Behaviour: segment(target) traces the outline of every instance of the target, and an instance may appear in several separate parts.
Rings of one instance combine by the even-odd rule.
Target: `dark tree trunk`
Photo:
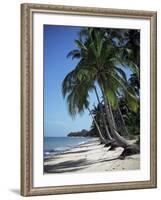
[[[130,144],[124,137],[120,136],[120,134],[116,131],[118,130],[114,129],[111,125],[111,130],[112,128],[111,133],[112,136],[115,140],[115,142],[111,144],[111,150],[115,149],[117,147],[123,147],[124,149],[121,155],[120,154],[120,159],[124,159],[127,156],[136,154],[140,153],[140,146],[135,144]],[[109,116],[108,115],[109,119],[109,124],[112,123],[111,120],[112,122],[111,118],[113,117]],[[105,96],[104,94],[105,102],[107,102],[108,101]],[[108,109],[108,111],[111,110],[112,112],[112,108],[110,109]],[[112,114],[113,116],[113,114],[111,111],[109,115]],[[110,104],[109,105],[110,107]]]
[[[117,128],[113,114],[112,109],[110,102],[109,102],[107,97],[105,97],[107,100],[107,102],[109,110],[111,120],[113,128],[116,130],[117,130]]]
[[[91,116],[95,124],[99,134],[101,142],[102,143],[106,144],[107,141],[106,140],[103,135],[99,126],[97,122],[93,116],[89,108],[88,109],[89,113]]]
[[[114,121],[113,112],[112,114],[112,109],[111,109],[109,104],[108,101],[107,97],[105,96],[105,92],[103,84],[103,83],[102,81],[101,88],[102,93],[105,106],[105,110],[107,119],[108,120],[111,132],[109,133],[111,133],[111,137],[115,139],[115,143],[113,143],[113,145],[125,148],[128,146],[129,146],[129,142],[126,139],[119,135],[119,134],[116,129],[116,127]]]
[[[112,138],[109,132],[109,131],[105,117],[103,107],[102,108],[101,104],[98,94],[96,87],[94,87],[95,92],[97,99],[99,106],[100,104],[101,115],[103,122],[106,132],[107,139],[110,141],[112,141]]]
[[[122,123],[123,124],[126,136],[130,135],[129,134],[125,123],[124,119],[122,115],[122,113],[119,107],[118,108],[118,109]]]
[[[139,145],[135,144],[128,146],[125,148],[124,149],[122,153],[119,158],[122,159],[123,159],[127,156],[134,155],[135,154],[139,154],[140,153],[140,149]]]

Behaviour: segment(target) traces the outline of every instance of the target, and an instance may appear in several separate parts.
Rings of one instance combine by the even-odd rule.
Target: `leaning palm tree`
[[[111,137],[115,139],[118,145],[126,148],[129,144],[125,139],[118,134],[113,116],[111,106],[115,109],[118,105],[118,97],[117,95],[118,91],[124,92],[128,100],[129,104],[132,109],[136,111],[137,107],[137,102],[135,97],[130,90],[126,80],[126,76],[123,70],[117,66],[118,62],[115,49],[113,46],[113,44],[104,37],[104,33],[96,29],[89,28],[87,32],[88,36],[84,39],[75,41],[78,48],[70,52],[71,53],[67,54],[73,58],[79,58],[80,60],[77,65],[76,68],[77,73],[80,80],[84,79],[84,78],[91,81],[93,85],[97,82],[101,90],[104,103],[105,107],[106,117],[110,127]]]
[[[106,117],[110,130],[110,134],[111,138],[115,140],[115,144],[112,145],[120,146],[124,148],[123,154],[121,155],[125,156],[129,151],[134,153],[138,153],[139,149],[133,145],[131,146],[128,141],[124,138],[120,136],[116,129],[115,122],[112,111],[112,108],[116,108],[118,104],[118,98],[117,94],[121,93],[125,95],[129,105],[128,106],[134,111],[136,111],[138,106],[137,101],[132,90],[127,83],[125,74],[123,70],[117,66],[118,62],[117,56],[115,55],[117,52],[111,43],[103,36],[102,32],[95,30],[89,29],[89,36],[83,40],[75,40],[78,48],[69,53],[68,56],[72,56],[72,58],[79,58],[80,60],[75,68],[72,73],[77,75],[76,76],[79,81],[78,86],[81,86],[85,79],[89,85],[93,87],[95,84],[97,82],[102,92],[102,96],[104,101]],[[82,104],[82,99],[79,103],[79,101],[75,104],[71,103],[77,99],[78,95],[82,95],[81,93],[77,94],[76,98],[71,96],[75,96],[72,91],[68,96],[67,101],[69,105],[69,111],[71,111],[75,114],[78,112],[82,112],[80,108],[86,109],[85,108]],[[68,90],[71,86],[70,84],[67,84],[66,91],[67,94],[70,89]],[[89,89],[91,88],[86,86],[84,82],[84,86],[88,92]],[[83,95],[84,100],[86,96]],[[78,87],[78,91],[81,89]]]
[[[106,137],[104,137],[104,135],[101,130],[100,124],[98,123],[98,119],[94,116],[93,115],[92,111],[88,108],[87,108],[91,117],[92,117],[94,125],[95,125],[98,131],[98,132],[100,139],[101,145],[102,143],[106,145],[110,143],[110,141],[109,143]]]
[[[104,108],[102,104],[97,91],[96,86],[92,86],[94,87],[94,92],[96,96],[98,102],[96,103],[98,103],[98,107],[101,117],[101,118],[103,122],[104,127],[106,132],[106,136],[109,141],[107,143],[106,141],[106,146],[111,145],[109,144],[113,143],[113,139],[110,134],[106,119],[105,117]],[[96,108],[95,109],[96,111]]]
[[[94,119],[96,120],[100,127],[102,131],[102,133],[104,136],[105,139],[106,137],[106,141],[102,143],[106,144],[105,145],[105,147],[108,147],[114,143],[115,141],[110,135],[108,128],[109,125],[105,118],[104,105],[102,103],[98,103],[98,104],[96,107],[94,104],[92,111],[91,109],[91,113],[92,113],[94,117],[93,122],[94,124]],[[108,130],[108,135],[107,133]]]

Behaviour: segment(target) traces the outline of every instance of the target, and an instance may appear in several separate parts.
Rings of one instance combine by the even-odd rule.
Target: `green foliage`
[[[82,114],[89,105],[89,92],[93,90],[97,81],[103,93],[109,101],[111,105],[113,110],[117,110],[120,103],[120,95],[126,99],[126,106],[128,109],[128,111],[124,117],[127,124],[130,124],[130,120],[137,115],[139,108],[139,94],[140,88],[139,84],[136,84],[139,79],[139,72],[140,62],[139,58],[140,46],[139,47],[140,39],[140,35],[139,31],[135,30],[105,29],[97,28],[86,28],[81,31],[79,35],[79,39],[75,40],[76,48],[70,52],[67,56],[68,57],[79,59],[79,61],[74,70],[70,72],[65,78],[62,84],[62,93],[67,102],[69,113],[73,117],[78,113]],[[127,80],[126,74],[123,68],[130,68],[135,75],[132,79]],[[130,132],[134,131],[136,134],[135,128],[129,125],[129,130]]]
[[[130,110],[136,113],[138,109],[138,105],[139,107],[138,102],[135,96],[128,92],[127,91],[126,95],[128,106]]]
[[[128,129],[128,133],[131,135],[139,135],[140,133],[140,108],[138,104],[137,112],[134,112],[129,109],[129,104],[128,106],[127,99],[123,97],[119,99],[119,106],[123,117],[127,128]]]
[[[118,96],[117,98],[116,94],[112,88],[106,87],[105,90],[105,94],[109,101],[113,109],[116,109],[118,105]]]

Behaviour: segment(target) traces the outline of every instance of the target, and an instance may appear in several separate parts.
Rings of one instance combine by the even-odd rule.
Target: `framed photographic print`
[[[156,54],[156,32],[156,21],[157,13],[153,11],[141,11],[100,8],[91,8],[37,4],[21,4],[21,11],[21,194],[25,196],[87,192],[131,189],[156,188],[156,169],[157,165],[156,154],[157,143],[156,138]]]

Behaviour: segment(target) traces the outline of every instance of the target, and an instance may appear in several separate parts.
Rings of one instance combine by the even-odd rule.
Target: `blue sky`
[[[82,116],[77,115],[75,119],[72,119],[68,112],[66,102],[63,98],[62,94],[61,89],[62,82],[64,78],[71,70],[75,68],[77,61],[66,57],[68,53],[72,50],[76,48],[74,41],[78,36],[78,32],[80,31],[80,27],[61,26],[49,25],[44,25],[44,136],[66,136],[70,132],[75,131],[79,131],[83,129],[89,130],[92,122],[93,121],[86,110]],[[91,107],[95,101],[96,102],[95,96],[91,94],[90,99]],[[128,75],[131,72],[127,72]]]
[[[75,66],[78,60],[73,60],[70,58],[66,58],[68,53],[75,48],[74,40],[76,39],[80,28],[78,27],[55,26],[53,25],[44,25],[44,132],[45,136],[63,136],[67,135],[70,131],[79,131],[83,129],[89,130],[91,123],[91,119],[87,111],[81,116],[77,115],[75,119],[73,119],[69,116],[66,103],[62,96],[61,89],[61,85],[64,78]],[[91,97],[91,102],[94,101],[94,97]]]

